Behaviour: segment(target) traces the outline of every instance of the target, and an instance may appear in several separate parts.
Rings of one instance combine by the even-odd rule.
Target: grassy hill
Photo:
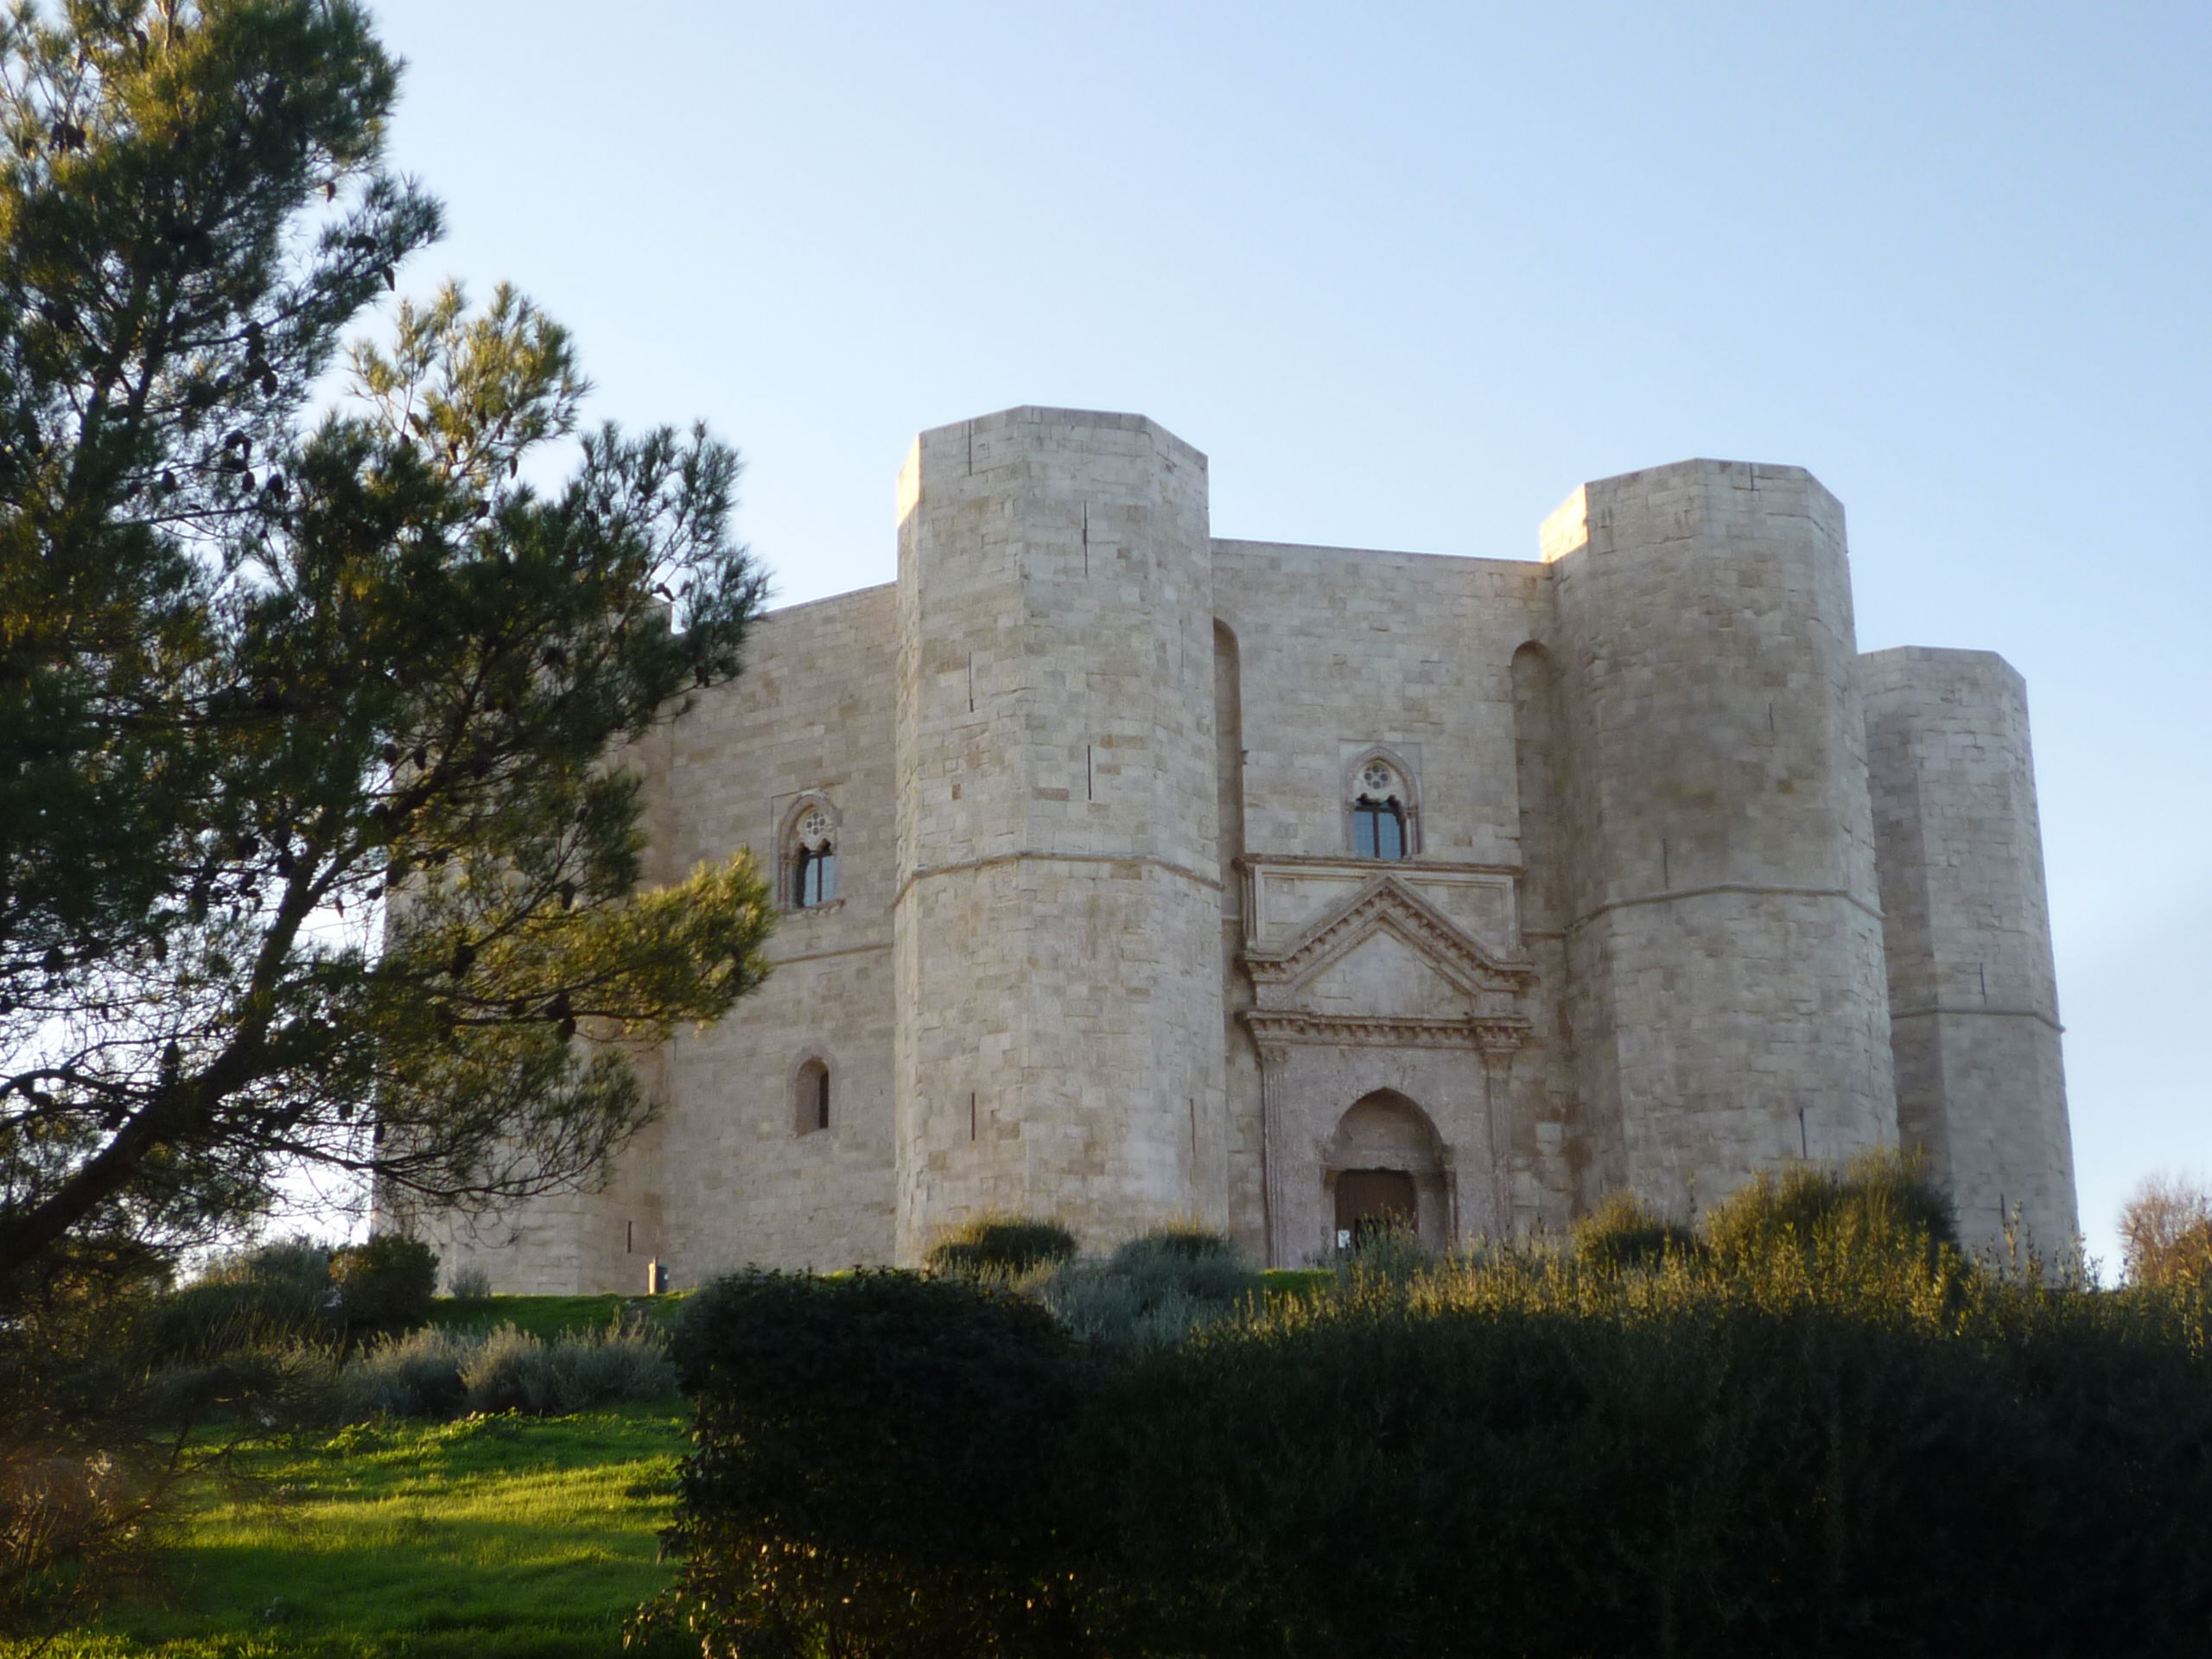
[[[228,1481],[195,1491],[156,1577],[115,1599],[96,1627],[36,1650],[43,1659],[550,1659],[619,1652],[624,1620],[671,1579],[657,1560],[658,1531],[670,1522],[677,1463],[688,1447],[689,1408],[676,1399],[559,1419],[501,1416],[357,1426],[248,1452]],[[683,1299],[608,1295],[442,1299],[431,1322],[459,1330],[510,1324],[540,1338],[605,1327],[622,1313],[673,1322]],[[1271,1297],[1312,1292],[1328,1274],[1268,1274]]]
[[[614,1654],[628,1613],[666,1583],[655,1556],[687,1430],[680,1401],[553,1420],[478,1416],[450,1423],[358,1427],[251,1455],[232,1487],[200,1491],[166,1560],[162,1580],[113,1605],[96,1631],[64,1638],[45,1651],[58,1659],[493,1659]]]

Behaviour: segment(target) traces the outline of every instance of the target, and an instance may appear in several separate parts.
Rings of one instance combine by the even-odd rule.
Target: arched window
[[[1352,849],[1355,856],[1392,861],[1405,859],[1412,849],[1408,807],[1409,791],[1397,769],[1385,760],[1370,759],[1359,767],[1351,810]]]
[[[788,902],[793,909],[817,908],[835,899],[838,891],[837,824],[834,812],[825,801],[807,802],[791,823],[787,842]]]
[[[830,1075],[826,1064],[817,1057],[804,1063],[794,1075],[793,1097],[795,1131],[801,1135],[828,1129],[830,1125]]]

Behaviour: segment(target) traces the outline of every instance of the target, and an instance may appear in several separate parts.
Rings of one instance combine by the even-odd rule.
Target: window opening
[[[797,847],[793,857],[792,905],[798,908],[817,907],[836,899],[837,889],[837,858],[834,836],[835,825],[826,811],[818,807],[810,809],[799,822],[796,832]]]
[[[798,1071],[796,1081],[795,1104],[796,1130],[801,1135],[829,1129],[830,1126],[831,1081],[827,1065],[817,1058],[808,1060]]]
[[[1359,780],[1360,791],[1352,807],[1353,849],[1356,856],[1390,861],[1404,860],[1408,854],[1407,823],[1397,775],[1389,765],[1375,760],[1363,768]]]

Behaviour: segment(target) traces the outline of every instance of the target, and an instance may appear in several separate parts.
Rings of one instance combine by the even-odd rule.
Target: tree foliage
[[[456,287],[397,309],[388,345],[352,349],[353,401],[318,415],[310,393],[340,361],[344,332],[440,228],[437,205],[383,159],[397,73],[352,0],[73,0],[57,18],[24,7],[0,26],[0,1286],[107,1239],[189,1242],[261,1211],[283,1170],[305,1163],[377,1181],[397,1202],[493,1203],[582,1179],[648,1115],[627,1055],[682,1020],[715,1018],[760,978],[770,906],[743,860],[646,887],[639,783],[620,756],[694,690],[734,677],[763,582],[728,530],[737,459],[702,430],[578,431],[585,383],[566,332],[507,289],[477,311]],[[554,486],[532,453],[574,438],[571,470]]]
[[[2212,1285],[2212,1192],[2199,1181],[2172,1174],[2157,1174],[2144,1179],[2124,1205],[2120,1220],[2125,1274],[2130,1284],[2177,1287]]]

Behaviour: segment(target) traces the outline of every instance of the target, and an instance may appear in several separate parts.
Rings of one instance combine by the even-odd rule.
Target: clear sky
[[[1908,643],[1997,649],[2030,684],[2082,1213],[2093,1251],[2113,1255],[2112,1218],[2135,1179],[2158,1167],[2212,1173],[2212,1089],[2198,1046],[2212,1020],[2204,948],[2212,920],[2212,8],[2200,0],[1599,3],[946,3],[372,0],[388,44],[410,63],[394,149],[450,207],[451,234],[401,282],[511,280],[575,330],[602,415],[632,423],[704,418],[749,460],[741,527],[791,602],[893,578],[893,480],[915,430],[1025,402],[1146,412],[1210,454],[1217,535],[1534,558],[1537,522],[1580,481],[1697,454],[1806,465],[1847,505],[1861,649]]]

